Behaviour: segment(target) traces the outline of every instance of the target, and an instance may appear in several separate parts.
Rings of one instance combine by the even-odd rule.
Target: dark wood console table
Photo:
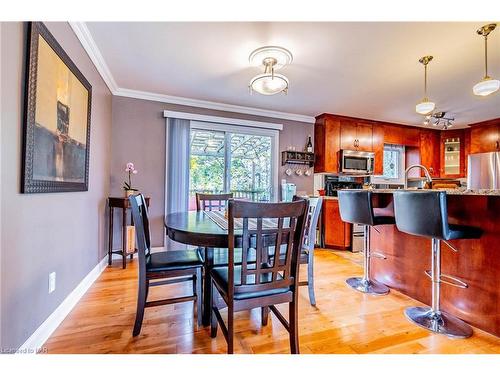
[[[128,198],[122,197],[108,197],[109,217],[109,234],[108,261],[108,265],[112,264],[112,254],[118,254],[122,256],[123,268],[126,269],[126,260],[127,254],[125,246],[126,244],[127,211],[130,207]],[[122,250],[113,250],[113,217],[115,207],[122,209]],[[145,196],[146,204],[149,208],[150,198]],[[130,259],[133,259],[133,254],[130,254]],[[131,216],[131,225],[133,225],[133,220]],[[135,252],[138,250],[136,248]]]

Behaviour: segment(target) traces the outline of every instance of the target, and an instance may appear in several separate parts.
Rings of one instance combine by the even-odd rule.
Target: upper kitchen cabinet
[[[368,122],[346,119],[340,119],[340,141],[341,143],[340,148],[344,150],[366,151],[370,152],[373,150],[372,141],[372,124]]]
[[[314,173],[320,173],[324,172],[331,173],[338,173],[339,169],[338,156],[338,152],[340,149],[340,120],[332,116],[326,115],[321,115],[316,118],[314,133],[314,142],[315,158]]]
[[[383,124],[384,132],[384,143],[388,144],[409,146],[412,147],[420,147],[420,129],[414,127],[408,126],[402,126],[390,124]]]
[[[469,125],[471,126],[470,135],[470,154],[489,152],[493,152],[500,151],[500,119],[496,119]]]
[[[464,128],[459,130],[449,130],[441,132],[441,143],[440,148],[441,162],[440,177],[445,178],[458,178],[465,177],[466,173],[465,152],[465,132]]]
[[[422,129],[420,132],[420,163],[426,167],[430,173],[431,177],[435,178],[440,177],[440,132],[434,130]],[[423,171],[421,171],[422,175],[423,177]]]

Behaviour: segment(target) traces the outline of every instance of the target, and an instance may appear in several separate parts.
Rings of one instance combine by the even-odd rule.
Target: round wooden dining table
[[[185,244],[204,248],[204,266],[205,270],[204,274],[203,293],[203,323],[205,326],[210,324],[211,297],[211,284],[210,271],[214,264],[213,259],[214,248],[228,248],[228,231],[224,229],[216,223],[202,211],[190,211],[186,212],[177,212],[166,215],[165,220],[166,235],[174,241]],[[236,245],[241,239],[241,231],[235,231],[235,239]]]

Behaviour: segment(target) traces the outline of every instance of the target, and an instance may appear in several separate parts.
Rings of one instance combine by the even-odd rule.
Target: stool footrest
[[[439,281],[440,283],[444,283],[452,286],[464,289],[468,288],[468,284],[457,278],[453,276],[445,274],[440,274],[439,277]],[[431,271],[427,270],[425,273],[428,277],[432,279]]]

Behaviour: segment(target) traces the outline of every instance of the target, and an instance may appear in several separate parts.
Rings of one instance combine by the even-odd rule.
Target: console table
[[[108,261],[108,265],[112,264],[112,254],[118,254],[122,256],[122,260],[123,268],[126,269],[126,260],[127,254],[125,246],[126,244],[127,211],[130,207],[130,204],[128,198],[122,197],[108,197],[109,217],[109,234]],[[114,209],[117,208],[122,209],[122,250],[113,250],[113,229]],[[149,208],[150,198],[145,196],[146,204]],[[130,259],[133,260],[133,254],[134,253],[130,254]],[[133,225],[133,219],[131,216],[131,225]],[[136,248],[134,254],[137,250]]]

